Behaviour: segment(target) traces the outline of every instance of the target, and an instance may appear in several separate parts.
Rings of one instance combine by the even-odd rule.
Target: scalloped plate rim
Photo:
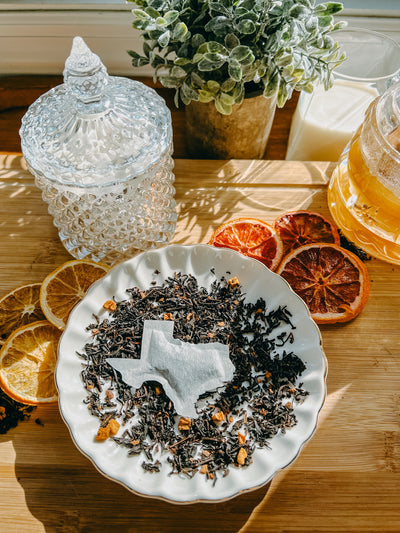
[[[59,355],[56,366],[55,379],[59,397],[58,403],[61,416],[68,429],[74,444],[82,454],[88,458],[98,471],[107,478],[123,486],[128,490],[138,496],[155,499],[178,505],[187,505],[197,503],[214,503],[227,501],[241,495],[258,489],[268,484],[278,472],[287,468],[298,458],[304,446],[313,436],[316,430],[320,413],[326,399],[327,391],[326,385],[328,369],[328,362],[322,346],[322,338],[319,328],[312,318],[307,306],[301,298],[295,293],[287,282],[282,277],[268,269],[265,265],[254,259],[245,256],[236,251],[225,248],[219,248],[206,244],[193,244],[189,245],[171,244],[163,247],[142,252],[131,258],[115,265],[100,279],[93,283],[82,300],[73,308],[64,331],[61,336],[59,346]],[[185,250],[189,254],[194,251],[203,249],[212,250],[217,254],[227,255],[234,254],[239,262],[245,262],[256,263],[262,267],[268,276],[272,275],[280,280],[281,287],[288,291],[291,297],[301,302],[308,320],[312,323],[318,338],[318,346],[313,347],[319,350],[324,368],[323,375],[319,377],[322,381],[323,395],[317,409],[312,414],[314,422],[312,431],[297,443],[297,450],[287,463],[274,469],[263,481],[254,485],[238,488],[228,495],[221,497],[204,497],[182,500],[158,493],[146,493],[133,486],[123,479],[115,476],[106,469],[99,466],[93,453],[83,448],[73,430],[71,422],[65,414],[62,403],[63,392],[59,382],[59,375],[62,364],[61,348],[69,334],[69,329],[73,321],[76,310],[86,303],[96,291],[98,287],[106,282],[115,275],[115,271],[128,263],[137,262],[142,255],[155,253],[157,255],[173,251]],[[188,484],[192,480],[187,479]],[[148,474],[153,476],[159,474]],[[80,359],[76,358],[78,363]]]

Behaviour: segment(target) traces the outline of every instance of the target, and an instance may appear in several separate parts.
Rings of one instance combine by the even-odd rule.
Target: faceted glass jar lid
[[[41,96],[32,104],[23,118],[20,131],[22,152],[33,173],[63,184],[82,186],[102,185],[125,181],[144,172],[159,161],[172,144],[172,129],[170,112],[164,101],[154,90],[139,82],[120,77],[109,76],[99,57],[92,53],[81,37],[74,37],[71,54],[65,62],[64,82]]]

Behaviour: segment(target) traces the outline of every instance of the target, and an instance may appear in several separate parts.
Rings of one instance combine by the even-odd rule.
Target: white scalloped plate
[[[327,361],[322,349],[321,336],[304,303],[291,289],[284,279],[273,273],[257,260],[250,259],[234,251],[200,244],[191,246],[171,245],[161,249],[148,251],[114,267],[108,274],[93,285],[83,299],[73,310],[60,341],[56,377],[61,414],[78,449],[89,458],[102,474],[140,495],[162,499],[175,503],[209,502],[226,500],[246,491],[253,490],[269,482],[277,472],[290,464],[298,455],[303,445],[312,435],[316,427],[318,414],[324,402],[326,391]],[[177,271],[194,274],[201,286],[208,287],[213,280],[229,275],[238,277],[248,301],[255,301],[260,297],[264,298],[268,310],[284,304],[292,314],[292,322],[296,327],[291,348],[305,363],[306,369],[301,376],[304,388],[310,392],[303,403],[294,405],[294,412],[299,423],[284,434],[279,433],[270,440],[271,449],[257,449],[253,456],[253,462],[249,467],[231,468],[228,477],[219,477],[215,485],[203,475],[197,475],[190,479],[176,475],[168,475],[170,468],[166,463],[158,474],[145,472],[141,466],[143,456],[128,456],[127,449],[109,439],[105,442],[96,442],[94,438],[99,424],[98,418],[91,415],[83,402],[87,395],[81,378],[82,360],[76,355],[91,338],[86,328],[93,320],[93,315],[106,316],[102,306],[105,301],[114,297],[119,301],[127,298],[126,289],[137,286],[141,289],[149,289],[151,281],[155,279],[155,269],[161,272],[156,278],[160,282]],[[215,276],[211,273],[210,268],[215,268]]]

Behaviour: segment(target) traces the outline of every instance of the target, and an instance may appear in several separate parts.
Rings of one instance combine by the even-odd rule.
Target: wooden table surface
[[[75,447],[55,405],[37,408],[29,419],[0,437],[0,531],[9,533],[64,532],[193,532],[309,533],[370,532],[379,533],[400,532],[400,267],[373,260],[367,263],[372,283],[370,300],[361,315],[350,323],[321,327],[324,349],[329,362],[328,395],[320,416],[316,433],[295,462],[276,476],[269,485],[223,503],[179,506],[134,495],[121,486],[103,477]],[[179,220],[174,243],[205,242],[218,224],[237,216],[254,216],[269,221],[288,209],[312,209],[329,216],[326,201],[326,188],[333,165],[326,163],[290,163],[282,161],[202,161],[177,159],[175,170]],[[21,284],[40,281],[57,266],[71,258],[61,245],[46,207],[19,154],[2,154],[0,160],[0,294],[4,293]],[[43,425],[34,423],[38,417]]]

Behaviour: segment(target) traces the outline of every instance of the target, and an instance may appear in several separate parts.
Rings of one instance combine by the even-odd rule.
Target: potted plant
[[[331,36],[331,32],[343,27],[343,23],[335,23],[333,16],[342,9],[342,4],[334,2],[316,5],[314,0],[136,0],[137,9],[133,9],[133,27],[141,31],[143,39],[143,55],[130,50],[133,66],[137,67],[149,64],[154,68],[154,77],[165,87],[175,88],[175,102],[177,107],[181,101],[186,107],[189,145],[196,150],[197,156],[216,157],[263,157],[276,106],[283,107],[295,90],[311,92],[316,82],[322,82],[327,90],[332,84],[332,70],[343,61],[344,57],[338,45]],[[261,118],[264,124],[257,125]]]

